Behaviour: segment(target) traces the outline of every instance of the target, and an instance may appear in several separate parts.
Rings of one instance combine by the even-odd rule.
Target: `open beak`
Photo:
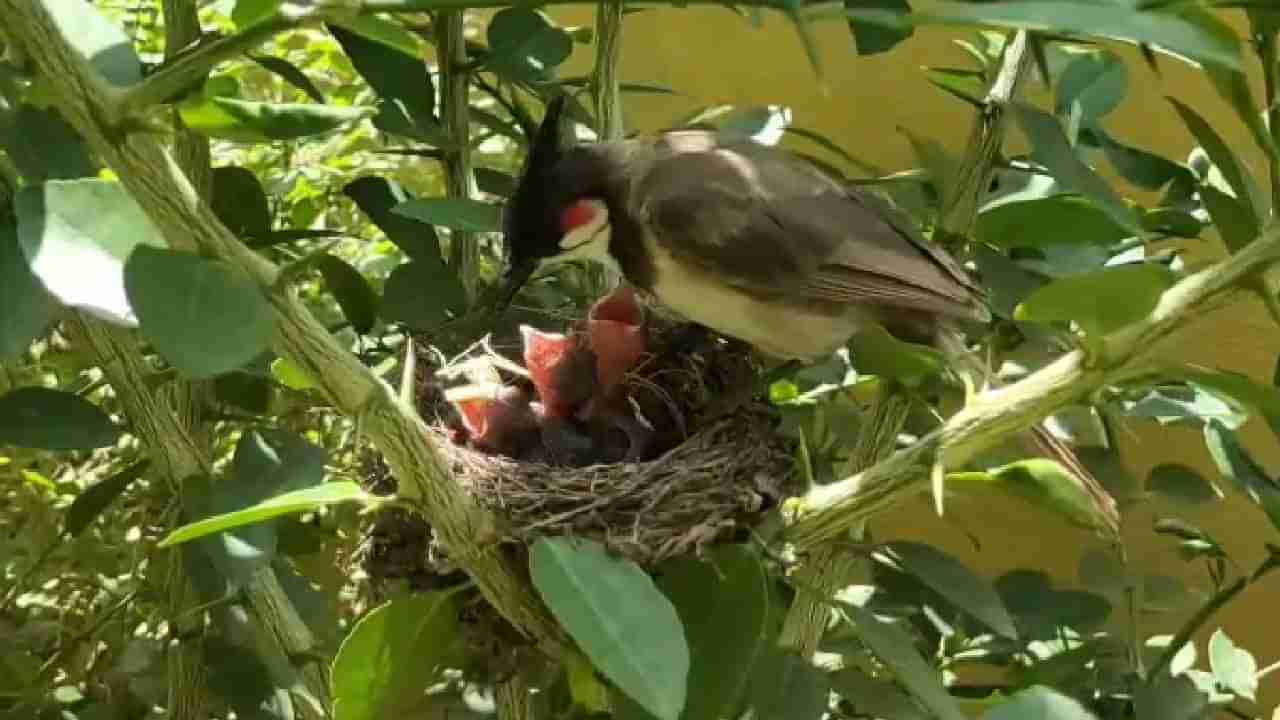
[[[508,308],[515,296],[532,275],[537,267],[537,263],[523,263],[510,266],[502,277],[497,291],[494,309],[498,312],[503,312]]]

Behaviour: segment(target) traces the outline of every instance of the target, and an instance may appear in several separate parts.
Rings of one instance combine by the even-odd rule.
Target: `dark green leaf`
[[[352,107],[306,103],[269,103],[206,95],[193,98],[178,105],[180,115],[185,125],[194,132],[210,137],[238,142],[255,144],[275,140],[289,140],[322,134],[376,114],[376,109],[369,107]]]
[[[42,0],[42,5],[65,40],[77,55],[87,61],[102,77],[114,86],[125,87],[142,79],[141,63],[128,35],[91,3],[84,0]]]
[[[852,619],[855,632],[879,659],[892,669],[898,680],[924,707],[941,720],[963,720],[964,716],[941,682],[940,672],[928,664],[917,651],[913,637],[899,625],[883,621],[867,609],[850,604],[845,604],[841,607]]]
[[[568,59],[573,49],[573,38],[565,31],[554,26],[543,12],[525,7],[514,7],[501,10],[490,20],[487,31],[490,53],[483,62],[486,68],[497,74],[517,81],[536,82],[554,77],[554,68]]]
[[[1052,116],[1028,105],[1018,103],[1011,106],[1023,129],[1033,145],[1032,157],[1045,166],[1066,190],[1076,192],[1089,198],[1119,225],[1135,233],[1142,231],[1136,212],[1099,176],[1079,159],[1068,142],[1057,120]],[[1036,6],[1050,3],[1046,2],[1031,2]]]
[[[1040,639],[1058,638],[1061,627],[1069,627],[1084,632],[1105,622],[1111,611],[1111,605],[1104,597],[1090,592],[1054,589],[1047,575],[1037,570],[1013,570],[996,579],[995,585],[1006,606],[1015,617],[1024,636]]]
[[[342,627],[339,623],[335,604],[338,600],[335,594],[326,592],[313,586],[307,578],[294,571],[289,563],[279,558],[274,564],[273,568],[281,586],[305,623],[317,638],[324,638],[324,642],[329,642]],[[285,537],[281,532],[281,543],[283,547]]]
[[[956,607],[966,612],[1002,636],[1015,640],[1017,634],[1013,620],[1004,607],[998,595],[987,581],[962,564],[955,558],[927,544],[900,541],[886,544],[885,548],[891,558],[907,572],[932,589]]]
[[[363,213],[398,247],[411,259],[431,267],[443,265],[439,241],[433,226],[391,211],[393,208],[411,198],[398,183],[381,177],[365,176],[348,183],[343,189],[343,193],[352,199]]]
[[[1012,0],[995,3],[936,2],[926,11],[917,11],[906,16],[875,9],[863,9],[862,2],[846,12],[851,19],[873,22],[895,28],[933,24],[971,26],[987,25],[1006,28],[1082,34],[1161,46],[1194,60],[1213,62],[1237,69],[1242,67],[1240,44],[1233,30],[1217,19],[1198,15],[1190,19],[1173,12],[1135,10],[1131,4],[1104,2],[1081,2],[1069,0]]]
[[[44,332],[53,321],[59,308],[36,276],[32,273],[18,240],[16,226],[0,223],[0,363],[14,360],[27,351],[33,340]]]
[[[1047,281],[1044,277],[1022,266],[1000,253],[985,245],[976,245],[975,250],[975,260],[979,271],[990,292],[989,303],[994,313],[1005,318],[1012,318],[1018,304]]]
[[[1115,139],[1098,126],[1081,129],[1080,139],[1082,143],[1095,145],[1101,148],[1110,163],[1122,177],[1141,188],[1152,190],[1159,189],[1176,179],[1194,184],[1195,178],[1188,168],[1163,157],[1120,142]]]
[[[1217,681],[1226,689],[1241,697],[1254,700],[1258,688],[1257,665],[1255,660],[1249,652],[1236,646],[1225,632],[1220,628],[1213,633],[1208,644],[1210,666]]]
[[[1184,465],[1173,463],[1164,463],[1152,469],[1148,478],[1148,486],[1150,490],[1173,500],[1192,505],[1218,500],[1223,497],[1221,491],[1210,481],[1202,477],[1193,469]]]
[[[267,348],[275,331],[275,311],[255,282],[223,263],[191,254],[140,246],[130,256],[125,266],[125,284],[128,297],[139,319],[143,336],[177,369],[190,378],[210,377],[241,367]]]
[[[946,68],[926,68],[926,77],[932,84],[946,92],[978,108],[984,107],[987,88],[985,73],[981,71]]]
[[[338,230],[326,229],[288,229],[271,231],[257,237],[246,239],[246,246],[255,249],[261,249],[280,244],[285,244],[305,240],[329,239],[342,236],[342,232]]]
[[[815,131],[793,125],[787,125],[783,132],[806,139],[833,154],[860,171],[872,175],[880,175],[884,174],[881,169],[856,158],[851,155],[835,141],[826,136]]]
[[[858,54],[865,56],[886,52],[913,35],[914,27],[907,25],[897,27],[887,24],[861,22],[851,17],[848,21]],[[844,5],[846,10],[872,8],[894,15],[904,16],[912,12],[907,0],[845,0]]]
[[[232,233],[241,238],[265,236],[271,229],[271,216],[267,198],[263,187],[255,174],[246,168],[235,166],[220,166],[212,170],[212,184],[211,207],[215,214]]]
[[[779,611],[769,590],[770,580],[757,553],[748,545],[727,545],[714,550],[706,561],[689,558],[676,560],[663,567],[657,585],[675,607],[687,638],[690,656],[687,700],[682,720],[713,720],[731,716],[744,697],[752,671],[774,647],[778,630],[776,621]]]
[[[1056,112],[1060,115],[1066,115],[1071,112],[1073,104],[1080,103],[1083,124],[1089,125],[1107,115],[1121,103],[1127,93],[1128,85],[1127,67],[1116,54],[1106,51],[1082,53],[1069,63],[1056,81]]]
[[[894,720],[929,720],[930,716],[908,695],[892,682],[870,678],[859,669],[854,667],[847,667],[830,675],[833,688],[854,710],[854,717],[892,718]]]
[[[165,248],[165,241],[142,209],[119,184],[93,179],[49,181],[40,186],[22,188],[16,199],[19,239],[31,269],[49,291],[65,305],[81,309],[116,324],[133,325],[136,321],[124,288],[124,262],[139,244]]]
[[[96,175],[96,169],[83,142],[74,130],[56,110],[39,108],[24,103],[11,113],[0,113],[0,145],[29,184],[35,185],[50,179],[73,179]]]
[[[240,482],[257,488],[258,497],[264,498],[281,491],[291,491],[319,486],[323,481],[327,452],[322,448],[289,431],[274,429],[259,429],[244,433],[237,444],[232,469]],[[338,494],[337,489],[330,494]]]
[[[325,103],[325,97],[308,77],[297,66],[282,58],[269,56],[249,55],[252,60],[265,69],[281,78],[290,84],[302,91],[315,103]]]
[[[896,380],[908,386],[916,386],[928,378],[937,375],[946,367],[943,355],[932,347],[898,340],[878,325],[857,333],[847,343],[852,352],[854,365],[862,372]]]
[[[334,720],[380,720],[391,717],[399,717],[422,700],[426,688],[432,684],[436,675],[457,652],[461,638],[453,593],[436,591],[396,599],[375,609],[359,620],[341,645],[331,668]]]
[[[601,673],[659,720],[678,720],[685,705],[690,656],[681,621],[671,603],[658,591],[647,574],[631,561],[612,556],[596,541],[562,537],[543,537],[530,548],[530,569],[534,585],[551,612]]]
[[[1048,322],[1074,321],[1088,335],[1105,334],[1146,317],[1156,305],[1163,292],[1174,284],[1176,277],[1166,266],[1152,263],[1137,263],[1107,267],[1096,271],[1058,279],[1032,293],[1015,309],[1014,318],[1026,322]]]
[[[100,408],[73,393],[41,387],[20,387],[0,396],[0,445],[9,445],[50,450],[88,450],[114,444],[122,432]]]
[[[1216,420],[1205,423],[1204,430],[1206,444],[1219,472],[1229,479],[1254,502],[1261,506],[1275,528],[1280,529],[1280,486],[1270,478],[1239,441],[1235,432]]]
[[[87,527],[135,480],[142,476],[150,464],[150,460],[144,459],[135,462],[112,475],[87,488],[77,496],[67,511],[64,526],[64,533],[72,537],[77,536]]]
[[[421,56],[408,54],[386,43],[373,40],[332,23],[326,27],[342,46],[355,68],[383,101],[374,124],[384,131],[396,132],[405,127],[418,129],[420,133],[409,133],[424,139],[439,126],[435,114],[435,90],[426,64]]]
[[[269,377],[254,372],[232,371],[214,378],[214,394],[218,401],[234,406],[253,414],[264,414],[268,412],[273,394],[273,384]]]
[[[423,198],[407,200],[395,206],[391,213],[440,227],[469,232],[498,232],[501,228],[502,209],[499,205],[463,198]]]
[[[330,254],[326,254],[317,260],[317,267],[323,276],[327,287],[334,296],[351,326],[359,334],[367,334],[375,324],[378,311],[378,299],[368,282],[354,267],[337,257]]]
[[[240,28],[246,28],[273,17],[284,0],[235,0],[235,4],[231,14],[232,21]]]
[[[769,653],[763,658],[764,662],[758,666],[749,690],[748,703],[753,711],[752,717],[758,720],[819,720],[827,713],[830,681],[826,673],[822,672],[805,659],[792,652],[772,647]],[[702,716],[708,720],[727,716]]]
[[[1195,683],[1185,675],[1174,677],[1167,674],[1162,674],[1146,683],[1139,683],[1134,696],[1134,713],[1136,720],[1203,720],[1208,709],[1208,697],[1196,687]]]
[[[159,547],[167,547],[233,529],[257,524],[282,516],[313,511],[327,506],[350,502],[370,504],[375,500],[354,481],[336,481],[317,486],[285,493],[244,508],[211,516],[183,526],[173,531],[159,543]]]
[[[1239,161],[1219,134],[1202,116],[1189,106],[1170,96],[1169,101],[1174,107],[1198,143],[1221,174],[1247,213],[1250,220],[1256,226],[1259,222],[1259,218],[1263,217],[1262,210],[1266,205],[1258,186],[1247,170],[1244,164]]]
[[[1177,237],[1192,238],[1198,238],[1203,229],[1203,225],[1197,217],[1185,211],[1172,208],[1159,208],[1143,212],[1141,220],[1144,229],[1149,232],[1166,234]]]
[[[271,699],[275,691],[268,668],[255,653],[215,636],[208,638],[202,643],[208,674],[209,689],[235,710],[238,717],[259,718],[258,710]]]
[[[1075,699],[1044,686],[1034,686],[1017,693],[1004,702],[990,710],[982,716],[982,720],[1097,720],[1096,716],[1090,712]]]
[[[1263,120],[1263,114],[1253,96],[1248,80],[1241,71],[1210,64],[1205,66],[1205,72],[1220,96],[1233,108],[1249,130],[1258,146],[1267,155],[1275,155],[1278,150]],[[1257,206],[1258,211],[1262,210],[1263,206]],[[1206,9],[1197,12],[1208,12]]]
[[[415,330],[428,330],[443,322],[459,315],[466,310],[466,297],[464,288],[454,272],[442,264],[434,268],[415,261],[399,265],[386,280],[381,307],[383,318],[389,322],[401,322]]]
[[[981,241],[1003,249],[1015,247],[1042,247],[1052,245],[1088,244],[1108,246],[1132,236],[1132,232],[1116,224],[1112,217],[1085,198],[1078,195],[1055,195],[1047,198],[1005,203],[979,214],[975,230],[976,237]]]
[[[1201,184],[1198,189],[1202,202],[1227,249],[1231,252],[1237,251],[1258,237],[1260,229],[1248,208],[1236,198],[1209,184]]]
[[[478,188],[483,192],[506,198],[510,197],[514,194],[516,186],[516,180],[509,174],[489,168],[480,167],[473,170]]]

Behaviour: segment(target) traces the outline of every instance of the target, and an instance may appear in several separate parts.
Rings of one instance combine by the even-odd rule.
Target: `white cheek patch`
[[[603,202],[596,200],[587,200],[582,202],[591,203],[594,211],[591,220],[572,229],[562,237],[559,243],[562,252],[554,257],[546,260],[546,264],[556,264],[577,261],[590,261],[603,264],[617,271],[617,264],[609,252],[611,233],[608,209]]]

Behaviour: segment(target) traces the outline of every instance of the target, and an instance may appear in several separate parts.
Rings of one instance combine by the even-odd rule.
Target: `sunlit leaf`
[[[1258,687],[1257,663],[1249,652],[1237,646],[1220,627],[1212,635],[1208,644],[1209,661],[1214,676],[1222,686],[1240,696],[1254,701]]]
[[[73,393],[42,387],[20,387],[0,396],[0,445],[9,445],[50,450],[87,450],[114,444],[123,430],[113,423],[108,415],[95,405]]]
[[[1089,244],[1108,246],[1132,236],[1132,232],[1118,225],[1112,217],[1082,196],[1063,194],[1040,199],[1005,203],[979,214],[975,231],[977,238],[998,248],[1027,247],[1040,247],[1052,245]]]
[[[407,200],[392,208],[392,213],[433,225],[458,230],[472,232],[498,232],[501,228],[502,208],[497,205],[464,198],[421,198]]]
[[[241,367],[267,348],[276,328],[275,311],[255,282],[224,263],[185,253],[140,246],[130,256],[124,272],[128,297],[138,316],[143,336],[171,363],[188,377],[197,378],[210,377]]]
[[[193,98],[178,105],[179,113],[185,125],[194,132],[213,138],[253,144],[277,140],[289,140],[322,134],[376,114],[376,109],[371,107],[354,107],[308,103],[269,103],[206,95]]]
[[[1014,319],[1026,322],[1076,322],[1087,335],[1105,334],[1146,317],[1156,305],[1164,291],[1171,287],[1176,279],[1175,274],[1163,265],[1151,263],[1136,263],[1108,267],[1095,271],[1058,279],[1038,289],[1020,303],[1014,313]]]
[[[349,481],[336,481],[317,486],[285,493],[240,510],[217,515],[188,524],[171,532],[159,544],[160,548],[175,545],[216,533],[244,526],[251,525],[282,516],[307,512],[331,505],[350,502],[369,503],[375,500],[356,483]]]
[[[542,537],[530,548],[530,569],[534,585],[551,612],[601,673],[659,720],[678,720],[684,708],[690,661],[689,649],[680,619],[670,601],[656,588],[647,574],[631,561],[611,555],[598,542],[576,538]]]
[[[1075,526],[1092,529],[1109,527],[1110,523],[1100,510],[1097,499],[1085,489],[1077,478],[1058,462],[1045,458],[1029,458],[989,469],[983,472],[960,472],[947,474],[945,482],[948,488],[960,490],[997,490],[1023,499],[1043,510],[1056,514]]]
[[[246,28],[268,19],[275,15],[284,0],[236,0],[231,15],[232,21],[240,28]]]
[[[943,685],[939,671],[928,664],[917,651],[914,638],[899,625],[884,621],[868,610],[855,605],[846,603],[841,605],[842,610],[850,617],[855,631],[877,657],[893,670],[899,682],[926,708],[940,720],[961,720],[965,717]]]

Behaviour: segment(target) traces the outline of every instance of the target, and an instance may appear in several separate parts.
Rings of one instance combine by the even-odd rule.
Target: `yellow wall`
[[[969,33],[924,29],[889,54],[867,58],[856,57],[844,22],[823,22],[817,31],[830,93],[822,95],[792,27],[772,14],[759,31],[724,8],[650,10],[627,18],[623,46],[623,81],[660,81],[687,96],[627,95],[626,116],[629,128],[651,130],[666,126],[691,109],[713,103],[790,105],[796,125],[827,134],[858,158],[897,171],[917,164],[899,126],[939,140],[958,153],[968,135],[970,107],[932,88],[919,68],[926,65],[967,66],[965,55],[949,41]],[[1016,567],[1043,567],[1060,583],[1072,583],[1081,550],[1097,542],[1085,534],[1051,525],[1043,516],[1014,503],[955,504],[946,520],[935,517],[924,499],[875,523],[879,539],[914,538],[940,544],[991,576]],[[1150,72],[1128,45],[1112,44],[1130,61],[1130,98],[1106,123],[1113,135],[1174,158],[1184,160],[1194,143],[1163,97],[1172,94],[1202,111],[1265,182],[1265,167],[1239,121],[1193,68],[1162,56],[1160,77]],[[1208,589],[1203,570],[1179,561],[1170,543],[1150,532],[1154,517],[1176,513],[1211,533],[1246,567],[1257,565],[1263,541],[1280,542],[1262,514],[1218,478],[1229,500],[1199,510],[1174,507],[1157,499],[1126,516],[1128,543],[1135,563],[1151,572],[1180,576],[1194,592]],[[1204,320],[1179,348],[1186,358],[1239,370],[1268,381],[1280,344],[1280,332],[1253,302]],[[1265,666],[1280,658],[1280,574],[1249,591],[1216,619]],[[1129,468],[1141,480],[1154,465],[1171,461],[1191,465],[1207,477],[1217,477],[1197,431],[1157,430],[1135,424],[1119,438]],[[1280,471],[1280,448],[1265,427],[1253,422],[1245,430],[1244,439],[1267,467]],[[561,24],[592,24],[591,9],[577,6],[552,13]],[[1172,632],[1188,611],[1147,621],[1144,633]],[[1260,699],[1268,708],[1280,701],[1280,672],[1267,680]],[[564,74],[581,74],[589,68],[591,49],[578,50]],[[1221,253],[1216,237],[1193,247],[1195,258]],[[982,550],[976,553],[960,528],[979,538]],[[1244,19],[1234,14],[1225,17],[1244,35]],[[1204,665],[1207,631],[1197,640]],[[1260,71],[1251,60],[1255,92]]]

